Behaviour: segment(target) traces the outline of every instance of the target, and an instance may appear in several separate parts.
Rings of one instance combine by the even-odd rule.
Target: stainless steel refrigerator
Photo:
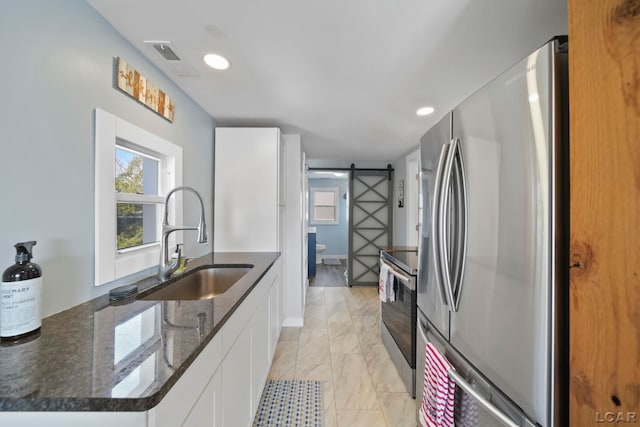
[[[432,342],[453,364],[455,371],[450,375],[456,383],[456,426],[522,425],[560,426],[568,423],[568,119],[567,37],[557,37],[480,89],[443,118],[421,138],[421,188],[423,204],[418,276],[417,399],[422,399],[425,342]]]

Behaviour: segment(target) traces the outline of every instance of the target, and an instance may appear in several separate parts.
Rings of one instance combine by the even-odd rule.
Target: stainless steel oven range
[[[391,273],[394,277],[394,283],[395,301],[381,302],[381,330],[382,340],[402,379],[409,393],[415,398],[416,339],[417,306],[416,297],[416,284],[418,260],[417,249],[413,248],[402,247],[385,249],[380,252],[380,263],[388,266]]]

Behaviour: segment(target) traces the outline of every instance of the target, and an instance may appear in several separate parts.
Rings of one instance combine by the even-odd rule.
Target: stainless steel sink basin
[[[141,298],[143,300],[201,300],[213,298],[222,294],[232,287],[235,283],[249,271],[253,267],[248,265],[242,265],[240,266],[218,266],[201,269],[189,274],[170,284]]]

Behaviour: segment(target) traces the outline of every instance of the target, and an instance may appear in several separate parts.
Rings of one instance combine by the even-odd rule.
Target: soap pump
[[[29,241],[15,244],[16,251],[15,264],[5,270],[3,274],[0,286],[0,339],[13,341],[38,332],[42,322],[41,298],[42,292],[42,269],[36,264],[30,262],[32,255],[32,249],[37,241]]]

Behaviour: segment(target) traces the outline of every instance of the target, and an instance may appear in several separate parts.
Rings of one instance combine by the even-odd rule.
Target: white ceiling
[[[492,78],[555,35],[567,33],[566,1],[559,0],[182,0],[86,0],[116,29],[210,114],[219,126],[278,126],[286,133],[300,133],[308,158],[379,161],[391,161],[416,146],[421,135],[449,110]],[[167,40],[196,77],[183,77],[153,49],[144,44],[143,40]],[[210,52],[222,54],[232,62],[231,68],[223,72],[210,69],[203,64],[202,56]],[[431,105],[437,110],[430,117],[418,117],[415,113],[417,107]]]

